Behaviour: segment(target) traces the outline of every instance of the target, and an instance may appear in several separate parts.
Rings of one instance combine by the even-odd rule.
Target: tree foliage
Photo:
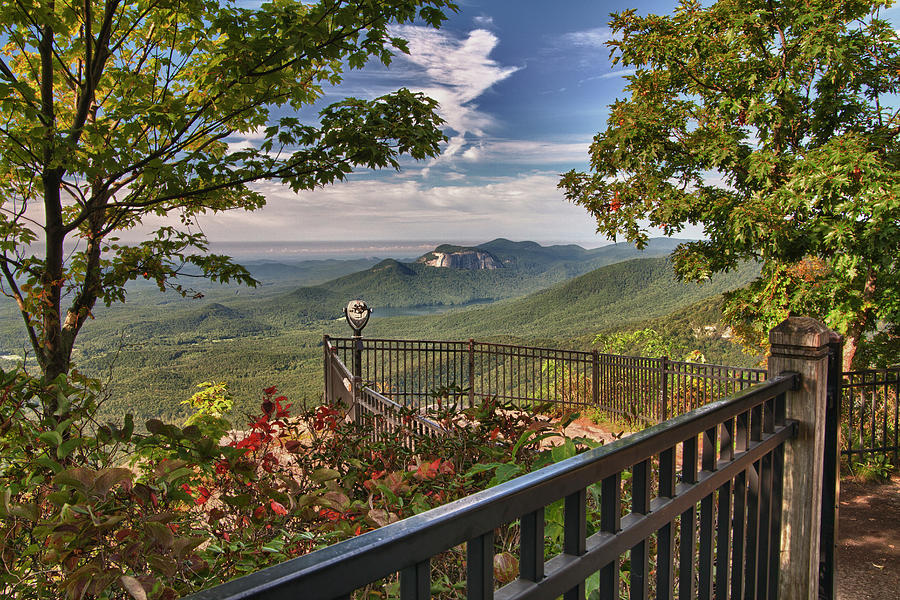
[[[683,0],[671,16],[639,16],[632,10],[613,15],[611,26],[617,37],[609,43],[614,62],[634,70],[627,87],[630,97],[611,105],[606,130],[597,135],[590,149],[591,171],[565,173],[560,183],[568,199],[584,206],[597,219],[599,231],[609,236],[621,235],[641,246],[647,241],[649,225],[672,235],[691,225],[703,225],[705,239],[681,245],[673,255],[678,276],[699,281],[718,271],[728,271],[748,259],[762,262],[762,274],[751,285],[728,296],[726,314],[745,343],[757,349],[765,343],[765,332],[791,312],[814,315],[845,336],[845,366],[851,365],[858,346],[878,331],[880,337],[890,337],[900,308],[897,262],[900,249],[899,115],[896,99],[900,77],[900,43],[894,27],[879,16],[890,0],[811,0],[805,1],[721,0],[706,8],[698,1]]]
[[[216,281],[237,280],[252,284],[251,275],[224,256],[208,254],[206,240],[194,221],[199,214],[235,209],[258,209],[266,200],[248,184],[263,179],[278,180],[296,190],[307,190],[343,179],[354,168],[398,167],[401,154],[420,159],[437,154],[443,137],[433,100],[404,89],[373,99],[346,98],[322,109],[315,123],[307,124],[292,114],[322,98],[327,88],[340,84],[345,69],[360,68],[371,59],[388,65],[394,52],[406,52],[406,41],[391,35],[389,25],[417,20],[437,27],[454,5],[446,0],[322,0],[316,3],[276,1],[251,9],[231,0],[88,0],[83,2],[24,0],[0,6],[0,202],[0,267],[4,279],[3,292],[17,302],[39,364],[49,379],[68,371],[74,341],[98,300],[107,304],[124,300],[126,283],[139,277],[155,281],[160,288],[190,293],[175,280],[186,267]],[[152,215],[178,215],[181,225],[163,227],[138,244],[120,243],[117,236]],[[226,143],[242,135],[261,137],[258,145]],[[43,248],[32,253],[31,243]]]

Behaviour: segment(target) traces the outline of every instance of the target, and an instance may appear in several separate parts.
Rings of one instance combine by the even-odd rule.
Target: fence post
[[[592,351],[592,401],[594,410],[599,409],[599,353],[596,349]]]
[[[475,342],[471,337],[468,341],[468,376],[469,398],[469,407],[474,406],[474,402],[475,392],[474,388],[475,380],[475,361],[474,348]]]
[[[362,352],[364,347],[361,336],[353,336],[353,348],[352,371],[354,377],[362,378]]]
[[[841,405],[843,338],[836,333],[832,333],[832,338],[829,343],[829,362],[827,404],[825,427],[824,469],[821,532],[820,567],[820,586],[819,597],[828,600],[836,599],[836,551],[840,481],[840,423]]]
[[[332,405],[332,398],[330,393],[331,373],[329,358],[329,337],[326,333],[323,337],[323,367],[324,381],[323,404],[328,405]]]
[[[783,478],[782,527],[780,545],[779,600],[818,600],[820,545],[823,487],[829,344],[833,335],[820,321],[804,317],[789,317],[770,332],[771,353],[768,362],[768,376],[773,377],[785,372],[795,372],[801,375],[799,388],[786,393],[786,417],[799,421],[798,435],[786,443]]]
[[[352,339],[353,350],[352,351],[352,387],[351,391],[352,399],[352,404],[349,410],[348,416],[352,422],[356,422],[358,418],[359,414],[358,404],[360,401],[362,393],[362,352],[364,347],[361,335],[354,335]]]
[[[669,356],[662,356],[660,363],[660,375],[661,379],[660,384],[660,391],[659,422],[667,421],[668,417],[668,380]]]

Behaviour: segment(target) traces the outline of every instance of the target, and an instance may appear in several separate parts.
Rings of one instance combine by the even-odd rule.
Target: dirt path
[[[895,474],[887,484],[861,483],[846,479],[841,482],[837,560],[838,564],[837,587],[839,600],[895,600],[900,597],[900,475]]]
[[[568,425],[563,431],[566,436],[572,438],[584,437],[598,441],[602,441],[604,444],[609,443],[617,439],[616,435],[611,433],[606,429],[598,425],[589,419],[584,417],[580,417]]]

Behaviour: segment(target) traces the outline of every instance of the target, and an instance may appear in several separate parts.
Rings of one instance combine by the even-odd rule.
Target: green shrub
[[[96,422],[99,389],[96,382],[78,376],[47,383],[20,372],[0,373],[0,595],[30,600],[47,598],[158,599],[176,598],[361,533],[488,487],[588,447],[570,441],[552,450],[542,450],[541,441],[558,434],[549,423],[512,410],[489,398],[465,410],[445,404],[428,415],[449,431],[439,440],[421,440],[415,451],[404,445],[400,434],[371,441],[372,426],[345,421],[342,407],[318,406],[292,416],[290,403],[272,387],[265,390],[258,412],[236,431],[217,408],[228,393],[223,387],[212,391],[183,428],[151,419],[141,433],[127,414],[119,424]],[[435,559],[438,593],[450,597],[462,594],[457,583],[464,578],[464,558],[458,548]],[[517,526],[512,524],[498,534],[499,575],[510,570],[508,552],[516,550]],[[60,406],[56,415],[45,416],[38,409],[51,396]],[[387,581],[370,585],[368,591],[390,594],[397,582]]]

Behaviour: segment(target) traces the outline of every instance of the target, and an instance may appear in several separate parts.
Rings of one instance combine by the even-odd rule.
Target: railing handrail
[[[331,358],[336,369],[340,372],[347,378],[352,380],[353,375],[348,367],[341,360],[338,356],[334,355]]]
[[[472,495],[311,553],[194,594],[192,600],[264,598],[271,599],[296,598],[297,588],[288,589],[302,579],[303,597],[308,599],[347,597],[353,590],[416,564],[425,556],[433,556],[550,504],[664,451],[796,387],[800,375],[787,373],[634,434]],[[771,445],[773,436],[784,438],[786,428],[796,431],[796,423],[776,422],[776,434],[765,434],[761,441],[753,441],[743,453],[735,453],[735,460]],[[702,471],[700,480],[708,479],[714,471]],[[382,561],[366,560],[373,553],[378,553]]]
[[[654,357],[597,352],[598,356],[602,358],[613,358],[625,360],[643,360],[657,362],[665,361],[667,365],[691,366],[695,367],[724,368],[732,370],[765,375],[767,371],[763,368],[720,365],[709,363],[684,361],[665,357]],[[586,360],[591,360],[595,352],[582,350],[520,345],[478,341],[472,340],[478,352],[477,346],[486,346],[549,353],[563,353],[582,357]],[[460,352],[468,351],[469,340],[462,341],[456,340],[440,340],[381,338],[362,338],[363,344],[372,343],[414,344],[419,346],[429,344],[460,345]],[[353,342],[354,338],[329,336],[329,342]],[[446,348],[436,349],[428,348],[427,352],[436,352],[457,351]]]
[[[900,374],[900,366],[887,367],[844,371],[842,375],[846,376],[880,374]]]
[[[364,395],[369,395],[375,397],[381,402],[386,404],[396,411],[405,410],[404,406],[378,392],[369,386],[364,386],[360,392]],[[412,415],[414,419],[422,424],[422,425],[438,434],[445,434],[446,430],[439,424],[425,416],[419,415]]]

